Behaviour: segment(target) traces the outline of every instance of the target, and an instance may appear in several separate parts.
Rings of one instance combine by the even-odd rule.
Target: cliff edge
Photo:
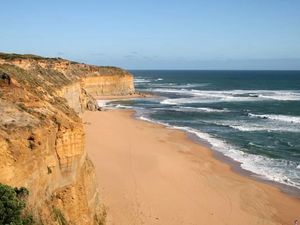
[[[121,69],[113,67],[101,67],[82,64],[58,58],[45,58],[33,55],[21,55],[0,53],[0,182],[13,186],[25,186],[30,192],[28,203],[28,208],[40,224],[61,224],[63,220],[69,224],[101,224],[103,214],[95,180],[94,168],[85,151],[84,134],[83,124],[79,114],[86,110],[97,110],[97,105],[94,96],[113,95],[126,95],[134,93],[133,78],[131,74]]]

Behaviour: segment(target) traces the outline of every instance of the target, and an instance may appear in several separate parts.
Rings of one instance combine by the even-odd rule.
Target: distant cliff
[[[64,219],[70,224],[101,224],[101,201],[98,195],[95,179],[94,168],[85,151],[84,134],[83,125],[79,114],[85,110],[96,110],[97,106],[94,96],[101,95],[126,95],[134,93],[133,78],[131,74],[121,69],[112,67],[101,67],[82,64],[58,58],[47,58],[31,55],[1,54],[0,53],[0,182],[14,186],[25,186],[30,192],[28,203],[28,207],[36,220],[42,224],[60,224],[59,220]]]

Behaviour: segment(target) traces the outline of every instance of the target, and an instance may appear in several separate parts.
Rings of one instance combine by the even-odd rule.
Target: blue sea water
[[[116,107],[135,109],[139,118],[165,124],[171,127],[184,130],[194,134],[203,141],[208,142],[214,150],[218,151],[240,163],[242,168],[252,172],[262,178],[295,187],[300,189],[300,71],[155,71],[131,71],[135,77],[135,83],[137,91],[150,92],[156,96],[155,98],[120,101],[110,103]]]

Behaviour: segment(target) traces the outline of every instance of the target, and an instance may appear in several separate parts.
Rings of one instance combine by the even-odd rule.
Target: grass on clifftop
[[[78,64],[90,66],[91,68],[93,67],[97,69],[115,70],[122,74],[124,73],[124,70],[120,68],[113,66],[105,66],[91,65],[74,61],[58,57],[45,57],[32,54],[22,54],[10,53],[6,53],[0,52],[0,59],[7,60],[5,61],[22,60],[29,60],[40,61],[57,62],[61,62],[63,61],[68,62],[72,65],[74,65]]]
[[[25,59],[40,60],[61,60],[61,58],[52,58],[42,57],[37,55],[29,54],[23,54],[7,53],[1,53],[0,51],[0,58],[7,60],[21,59]]]

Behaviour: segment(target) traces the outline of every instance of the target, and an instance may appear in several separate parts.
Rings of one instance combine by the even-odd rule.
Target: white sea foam
[[[168,91],[168,89],[171,90],[173,89],[175,91],[181,89],[199,88],[208,86],[211,84],[207,83],[190,84],[190,83],[185,84],[167,83],[151,83],[147,85],[149,86],[149,88],[145,90],[148,91],[159,92],[160,89],[162,91],[160,92]]]
[[[291,116],[283,115],[267,114],[260,114],[260,115],[249,113],[248,116],[258,118],[273,120],[278,121],[290,123],[295,123],[300,124],[300,117],[298,116]]]
[[[229,127],[242,131],[250,131],[248,132],[255,131],[266,131],[266,130],[270,131],[271,130],[265,127],[253,126],[236,125],[229,125]]]
[[[275,101],[273,100],[282,101],[300,101],[300,92],[298,91],[271,90],[241,90],[219,91],[197,90],[184,88],[180,89],[168,88],[155,88],[150,90],[154,92],[165,93],[173,93],[179,95],[188,96],[188,98],[185,98],[187,103],[193,102],[193,103],[197,102],[201,103],[202,102],[206,103],[213,102],[232,102],[237,101],[235,102],[252,101]],[[179,98],[177,99],[172,99],[169,101],[165,101],[161,104],[168,104],[168,102],[175,105],[185,103],[183,98]]]
[[[187,89],[189,88],[193,88],[206,87],[210,85],[210,83],[204,83],[192,84],[188,83],[186,84],[180,84],[182,85],[174,84],[170,86],[173,88],[187,88]]]
[[[231,127],[238,130],[243,131],[250,131],[248,132],[255,131],[266,131],[273,132],[271,131],[286,132],[300,132],[300,129],[287,127],[282,127],[276,126],[278,127],[259,126],[255,125],[251,126],[239,125],[228,125]]]
[[[112,106],[115,108],[128,109],[133,109],[133,107],[132,106],[128,106],[119,104]]]
[[[197,97],[179,98],[165,99],[160,102],[161,104],[174,105],[178,105],[194,103],[206,103],[225,102],[238,102],[251,101],[255,101],[250,97],[238,97],[228,96],[222,97],[211,96],[207,97]]]
[[[107,106],[107,102],[108,103],[112,100],[97,100],[97,103],[99,107],[103,107]]]
[[[299,93],[287,92],[282,92],[279,94],[271,94],[273,93],[267,94],[260,94],[258,97],[265,99],[275,100],[282,101],[299,101],[300,99],[300,95]]]
[[[200,112],[215,113],[213,112],[219,113],[226,112],[230,112],[229,110],[224,108],[225,109],[219,109],[204,107],[178,107],[174,108],[169,108],[169,109],[177,111],[190,112]]]
[[[134,81],[134,83],[148,83],[152,81],[150,79],[142,78],[135,78]]]
[[[144,116],[139,116],[138,118],[144,121],[145,121],[157,124],[163,125],[169,127],[170,125],[166,123],[161,122],[150,119]]]
[[[177,105],[189,103],[198,103],[199,101],[199,99],[195,98],[177,98],[175,99],[165,99],[160,102],[161,104],[172,105]]]
[[[174,89],[170,88],[172,89],[168,88],[157,88],[153,89],[148,89],[155,92],[168,93],[184,94],[189,94],[190,92],[190,90],[186,89]]]
[[[261,131],[276,132],[300,132],[300,127],[296,125],[283,124],[279,124],[276,122],[270,121],[258,121],[252,122],[254,121],[240,120],[208,120],[204,122],[211,123],[221,126],[225,126],[230,127],[237,130],[245,132]]]

